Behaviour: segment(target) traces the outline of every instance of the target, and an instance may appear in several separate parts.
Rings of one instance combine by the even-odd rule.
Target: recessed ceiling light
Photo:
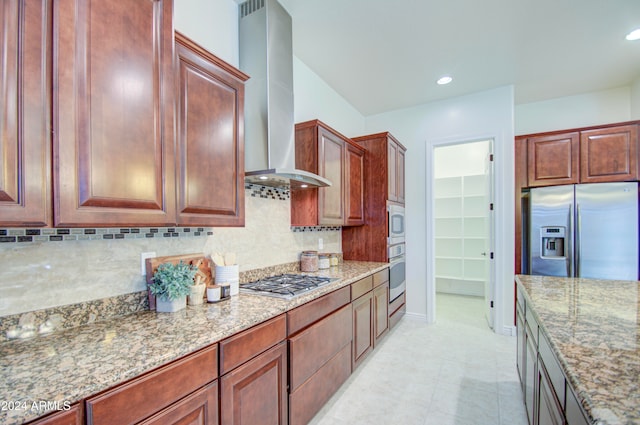
[[[262,180],[268,180],[269,177],[267,176],[259,176],[259,179]]]
[[[640,38],[640,28],[633,31],[626,35],[626,39],[630,41],[639,40]]]
[[[450,83],[451,81],[452,83],[453,78],[449,76],[443,76],[437,80],[437,84],[440,85],[445,85]]]

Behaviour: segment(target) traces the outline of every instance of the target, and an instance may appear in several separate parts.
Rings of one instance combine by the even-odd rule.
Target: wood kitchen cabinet
[[[227,425],[249,425],[261,423],[276,424],[288,424],[287,368],[286,316],[283,314],[220,342],[220,413],[221,423]]]
[[[93,425],[108,424],[132,424],[147,420],[145,423],[178,423],[181,418],[191,418],[191,412],[198,412],[196,416],[200,423],[217,423],[218,413],[217,397],[218,355],[218,344],[213,345],[132,380],[91,398],[86,401],[87,422]]]
[[[318,174],[332,182],[331,187],[307,188],[291,187],[291,225],[296,226],[306,226],[329,225],[352,226],[363,224],[364,214],[364,194],[363,169],[365,150],[347,138],[318,120],[295,124],[296,168]]]
[[[638,179],[638,125],[634,124],[581,131],[580,136],[580,183],[588,183],[623,181],[634,181]]]
[[[83,425],[85,422],[84,415],[84,411],[81,404],[76,404],[72,406],[71,405],[69,410],[56,412],[30,423],[30,425]]]
[[[352,339],[351,320],[350,287],[345,287],[299,307],[287,313],[289,322],[289,425],[307,424],[351,374],[351,343]]]
[[[388,312],[389,308],[389,279],[373,289],[372,293],[373,297],[373,305],[374,309],[373,314],[373,320],[374,330],[373,334],[374,338],[374,348],[380,340],[385,336],[389,329],[389,316]]]
[[[379,261],[388,262],[388,229],[387,206],[389,202],[400,204],[404,204],[404,166],[405,148],[389,132],[353,138],[354,142],[366,149],[366,153],[364,162],[365,190],[364,196],[365,210],[364,225],[356,227],[346,227],[342,228],[343,252],[344,259],[350,260]]]
[[[54,2],[53,49],[54,72],[53,97],[53,170],[55,199],[54,222],[55,226],[168,225],[175,223],[174,87],[173,27],[172,20],[173,2],[169,0],[140,1],[136,0],[103,1],[93,0],[67,0]]]
[[[51,100],[51,0],[3,0],[0,4],[0,43],[3,56],[3,65],[0,71],[0,91],[2,95],[0,115],[0,226],[46,226],[52,224],[51,195],[51,126],[50,104]]]
[[[182,225],[229,226],[244,226],[244,150],[243,133],[244,111],[244,83],[249,77],[214,56],[177,31],[175,35],[178,67],[177,148],[177,222]]]
[[[574,184],[579,182],[579,163],[580,159],[579,142],[579,132],[564,133],[542,136],[532,137],[528,139],[528,184],[530,187],[568,184]]]

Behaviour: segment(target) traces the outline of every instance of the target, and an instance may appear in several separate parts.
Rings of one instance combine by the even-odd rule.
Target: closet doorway
[[[481,140],[477,141],[439,146],[434,147],[434,178],[433,182],[435,282],[436,297],[440,294],[451,294],[468,297],[475,297],[480,302],[484,303],[484,315],[489,326],[493,328],[492,292],[495,285],[492,259],[494,234],[493,221],[493,140]]]

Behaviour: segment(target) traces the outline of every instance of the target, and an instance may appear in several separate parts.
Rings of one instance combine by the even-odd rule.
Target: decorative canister
[[[330,259],[330,265],[331,267],[335,267],[338,266],[339,262],[339,254],[335,253],[332,253]]]
[[[330,268],[330,254],[319,254],[318,259],[318,268],[321,269],[326,269]]]
[[[318,270],[319,260],[317,251],[303,251],[301,255],[300,264],[300,268],[302,272],[314,272]]]

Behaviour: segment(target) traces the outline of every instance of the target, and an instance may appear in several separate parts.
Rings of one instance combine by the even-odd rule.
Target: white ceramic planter
[[[180,310],[186,308],[186,296],[171,301],[165,300],[160,297],[156,297],[156,312],[175,312]]]

